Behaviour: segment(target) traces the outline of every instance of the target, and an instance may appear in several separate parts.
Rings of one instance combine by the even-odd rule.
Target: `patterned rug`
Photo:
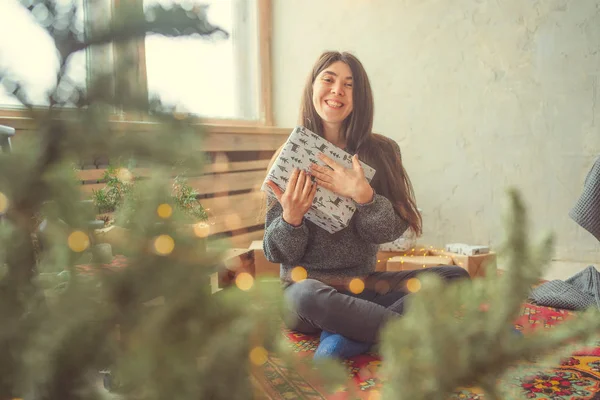
[[[381,384],[377,377],[377,372],[382,362],[378,355],[369,353],[346,360],[344,364],[347,369],[351,384],[346,388],[334,393],[328,392],[317,384],[308,380],[301,372],[287,368],[283,361],[271,355],[261,367],[254,370],[255,382],[264,398],[275,400],[283,399],[336,400],[379,400]],[[522,399],[551,400],[571,399],[575,400],[600,399],[600,343],[596,348],[582,349],[552,368],[544,369],[532,364],[530,370],[527,366],[523,375],[505,384],[513,386],[517,391],[522,393]],[[573,314],[569,311],[527,304],[523,305],[520,316],[515,323],[515,327],[523,332],[537,329],[549,329],[567,319]],[[311,357],[319,343],[319,337],[300,333],[283,329],[282,333],[288,340],[293,351],[300,357]],[[457,400],[484,400],[485,396],[476,388],[459,390],[450,398]]]
[[[114,271],[118,270],[127,266],[129,260],[125,256],[121,255],[115,255],[110,263],[104,264],[96,264],[98,265],[90,264],[80,264],[76,265],[76,270],[83,274],[93,274],[98,268],[102,268],[109,269]]]
[[[328,392],[316,382],[309,379],[300,371],[287,367],[285,362],[269,354],[261,367],[254,369],[253,377],[257,388],[256,396],[273,400],[291,400],[296,399],[319,400],[379,400],[382,384],[376,376],[383,360],[376,354],[368,353],[344,361],[351,384],[347,387],[334,393]],[[518,398],[534,400],[561,400],[565,399],[578,400],[600,400],[600,343],[595,347],[578,351],[553,368],[541,369],[539,365],[533,365],[524,369],[525,372],[513,381],[505,382],[523,395]],[[523,304],[520,317],[515,321],[515,326],[518,330],[526,332],[537,329],[548,329],[568,319],[573,314],[569,311],[529,304]],[[311,357],[319,343],[319,337],[283,329],[282,334],[286,338],[293,352],[300,357]],[[486,400],[479,388],[470,388],[457,391],[450,400]],[[112,262],[101,267],[118,270],[127,265],[127,258],[116,255]],[[78,269],[83,273],[93,273],[95,267],[88,265],[79,265]]]

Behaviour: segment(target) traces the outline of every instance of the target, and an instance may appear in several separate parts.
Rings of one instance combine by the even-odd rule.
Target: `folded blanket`
[[[529,297],[531,301],[538,305],[563,309],[576,310],[583,310],[595,305],[600,308],[600,272],[593,266],[588,266],[587,268],[564,281],[558,280],[553,280],[540,285],[532,290]]]

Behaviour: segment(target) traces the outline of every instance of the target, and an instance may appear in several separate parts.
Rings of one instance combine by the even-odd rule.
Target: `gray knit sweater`
[[[390,201],[382,195],[375,194],[373,200],[366,204],[356,204],[357,210],[346,228],[332,234],[305,219],[300,226],[295,227],[282,220],[282,208],[276,199],[267,213],[263,247],[266,258],[270,261],[281,264],[280,275],[284,285],[290,282],[290,272],[296,266],[305,267],[308,277],[332,284],[347,282],[349,278],[364,276],[374,271],[379,244],[392,241],[400,237],[408,227],[408,223],[397,215]]]

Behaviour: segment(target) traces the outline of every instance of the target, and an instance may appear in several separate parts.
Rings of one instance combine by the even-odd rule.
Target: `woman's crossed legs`
[[[338,289],[313,279],[308,279],[293,284],[284,290],[285,296],[291,308],[291,312],[286,323],[288,328],[305,333],[316,333],[324,331],[340,334],[352,340],[369,343],[377,342],[380,329],[384,326],[387,321],[400,315],[404,312],[404,304],[407,293],[406,281],[424,272],[437,274],[446,281],[450,281],[463,278],[468,279],[470,274],[464,269],[457,266],[440,266],[420,270],[389,272],[374,272],[365,279],[365,288],[360,294],[354,294],[348,290]]]

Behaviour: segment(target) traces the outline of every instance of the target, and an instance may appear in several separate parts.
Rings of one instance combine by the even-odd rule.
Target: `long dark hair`
[[[374,103],[370,82],[362,63],[352,54],[345,52],[328,51],[321,54],[307,78],[303,93],[298,123],[313,132],[323,136],[322,120],[313,105],[313,84],[320,73],[332,64],[339,61],[343,62],[349,66],[352,72],[353,84],[352,94],[353,98],[353,110],[342,124],[341,134],[346,144],[346,150],[352,154],[357,153],[360,160],[376,169],[376,174],[371,184],[378,194],[383,195],[391,201],[398,215],[408,222],[410,228],[419,236],[422,232],[422,217],[417,208],[413,187],[403,165],[400,149],[396,142],[384,136],[372,133],[372,128],[374,116]],[[272,158],[268,170],[270,169],[281,149],[281,147]]]

